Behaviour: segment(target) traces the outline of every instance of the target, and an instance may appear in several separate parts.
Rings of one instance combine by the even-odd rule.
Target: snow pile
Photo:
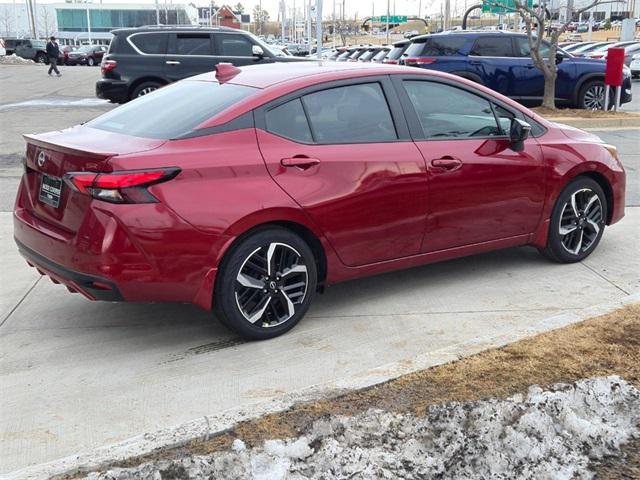
[[[0,56],[0,64],[11,65],[36,64],[33,60],[23,58],[18,56],[15,53],[11,55]]]
[[[119,468],[89,475],[91,479],[112,480],[178,478],[268,479],[373,478],[461,478],[584,479],[593,477],[588,469],[589,461],[618,453],[621,444],[639,434],[640,412],[640,390],[618,377],[585,379],[572,385],[558,384],[547,390],[532,386],[526,395],[517,395],[505,400],[492,399],[465,403],[452,402],[430,408],[424,417],[373,410],[351,417],[335,416],[315,422],[307,434],[296,439],[266,441],[262,448],[249,449],[240,439],[233,441],[232,450],[205,456],[187,456],[172,460],[161,460],[126,469]]]

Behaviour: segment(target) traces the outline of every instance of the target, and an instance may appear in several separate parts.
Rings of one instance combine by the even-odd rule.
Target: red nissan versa
[[[264,339],[285,333],[304,316],[319,288],[345,280],[511,246],[532,245],[556,262],[578,262],[594,251],[606,227],[624,216],[625,174],[615,148],[580,130],[551,123],[509,99],[475,83],[448,74],[405,67],[351,63],[302,63],[236,67],[220,64],[216,72],[181,81],[115,109],[83,125],[60,131],[27,136],[26,164],[15,207],[15,239],[23,256],[42,273],[93,300],[190,302],[217,313],[222,322],[248,338]]]

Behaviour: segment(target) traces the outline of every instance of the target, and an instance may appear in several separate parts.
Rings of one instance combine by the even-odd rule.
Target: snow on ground
[[[4,56],[0,56],[0,64],[11,65],[32,64],[36,63],[32,60],[23,58],[18,56],[14,53],[15,54]]]
[[[618,453],[620,445],[640,434],[640,391],[619,377],[612,376],[582,380],[570,385],[558,384],[545,390],[533,385],[526,395],[516,395],[507,399],[492,399],[463,403],[453,402],[432,407],[423,417],[371,409],[354,417],[336,416],[316,421],[306,435],[294,439],[266,441],[261,448],[248,448],[241,439],[235,440],[231,450],[204,456],[186,456],[171,460],[161,460],[126,469],[115,468],[106,472],[90,474],[90,479],[111,480],[178,478],[220,478],[231,479],[250,478],[264,480],[286,479],[355,478],[421,479],[435,477],[449,479],[513,478],[526,479],[587,479],[593,476],[587,469],[590,461]]]

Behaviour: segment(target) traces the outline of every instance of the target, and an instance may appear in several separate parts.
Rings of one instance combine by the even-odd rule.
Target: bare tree
[[[576,9],[572,8],[573,2],[569,1],[567,7],[567,15],[564,22],[557,28],[551,29],[550,34],[547,39],[549,44],[549,51],[545,59],[541,53],[541,50],[544,34],[547,29],[547,22],[551,22],[546,15],[546,11],[537,5],[529,6],[521,0],[514,0],[515,9],[498,1],[491,4],[495,6],[514,10],[524,22],[530,48],[530,54],[534,64],[542,73],[544,77],[544,93],[542,107],[555,109],[555,93],[558,64],[561,59],[557,57],[558,42],[561,35],[566,31],[574,16],[585,12],[598,5],[613,2],[600,0],[594,0],[586,6]]]
[[[2,10],[0,14],[0,24],[4,33],[4,37],[9,37],[12,31],[13,23],[13,15],[10,14],[9,9],[5,6]]]
[[[49,37],[53,32],[55,28],[55,24],[53,20],[52,12],[45,6],[40,6],[40,16],[41,26],[45,32],[45,38],[49,38]]]

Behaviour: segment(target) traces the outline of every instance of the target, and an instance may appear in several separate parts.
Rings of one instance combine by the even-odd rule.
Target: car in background
[[[5,56],[6,54],[5,42],[3,38],[0,38],[0,56]]]
[[[350,62],[354,62],[358,61],[359,57],[363,55],[366,51],[367,52],[370,47],[371,46],[362,46],[362,45],[358,47],[347,57],[346,61]]]
[[[610,45],[605,48],[593,51],[586,55],[590,58],[593,58],[606,60],[609,48],[624,48],[625,54],[624,63],[628,66],[630,65],[633,55],[640,52],[640,42],[636,41],[629,41],[625,42],[621,42]]]
[[[340,47],[333,49],[330,55],[328,55],[327,60],[334,61],[341,55],[345,53],[347,51],[348,47]]]
[[[48,64],[49,61],[46,50],[46,40],[26,39],[15,46],[15,54],[23,58],[32,60],[38,63]],[[58,59],[58,63],[62,64],[64,60],[64,56],[61,51]]]
[[[4,39],[5,53],[7,55],[12,55],[14,54],[17,47],[28,41],[27,39],[7,38]]]
[[[596,43],[595,41],[591,41],[583,42],[579,41],[574,43],[573,44],[565,47],[562,47],[564,51],[571,53],[575,50],[579,48],[594,44]]]
[[[636,78],[640,77],[640,53],[636,53],[638,54],[633,55],[630,64],[630,69],[633,77]]]
[[[359,56],[357,60],[360,62],[370,62],[373,58],[376,55],[386,47],[380,46],[373,46],[371,47],[370,47],[366,50]]]
[[[390,64],[398,64],[399,60],[402,55],[406,50],[411,43],[411,40],[402,40],[397,42],[393,43],[393,46],[387,55],[383,58],[383,63]]]
[[[70,52],[74,51],[77,47],[72,45],[63,45],[65,46],[60,46],[60,51],[62,55],[63,59],[63,64],[68,65],[68,57]]]
[[[348,61],[349,57],[355,52],[359,50],[362,47],[358,46],[352,46],[347,48],[340,54],[335,58],[335,61],[339,62],[343,62]]]
[[[147,94],[163,86],[190,76],[210,71],[219,63],[231,63],[239,66],[278,62],[304,62],[309,60],[303,58],[288,56],[278,56],[270,50],[269,46],[247,31],[224,27],[158,26],[117,29],[112,31],[113,36],[108,51],[104,56],[101,65],[102,79],[96,83],[96,94],[98,98],[106,99],[114,103],[124,103],[130,100]]]
[[[371,62],[378,63],[383,63],[385,58],[387,57],[391,50],[391,47],[387,46],[383,46],[378,53],[371,58]]]
[[[95,66],[100,64],[104,55],[105,55],[109,47],[102,45],[84,45],[69,52],[66,61],[66,65],[80,65]]]
[[[544,77],[531,58],[529,42],[526,34],[503,32],[460,32],[421,36],[414,39],[401,58],[401,63],[409,66],[442,71],[458,75],[484,85],[527,105],[537,105],[541,103],[544,91]],[[556,85],[556,99],[558,103],[578,108],[593,109],[601,109],[604,105],[604,90],[605,61],[575,57],[560,50],[555,54],[558,67]],[[631,73],[626,69],[620,103],[631,102]],[[540,52],[543,57],[548,56],[550,47],[549,42],[543,41]]]
[[[269,339],[288,332],[304,317],[319,290],[338,282],[502,248],[531,245],[557,264],[580,262],[595,251],[607,227],[625,216],[625,172],[615,148],[593,134],[550,122],[495,91],[456,76],[414,68],[356,63],[301,62],[240,68],[220,63],[213,72],[175,83],[75,127],[26,137],[27,149],[13,214],[13,233],[20,254],[41,273],[92,300],[191,303],[215,314],[223,324],[250,339]]]
[[[616,42],[610,41],[603,41],[601,42],[596,42],[573,49],[570,52],[572,56],[579,57],[586,57],[588,53],[602,48],[606,48]]]

